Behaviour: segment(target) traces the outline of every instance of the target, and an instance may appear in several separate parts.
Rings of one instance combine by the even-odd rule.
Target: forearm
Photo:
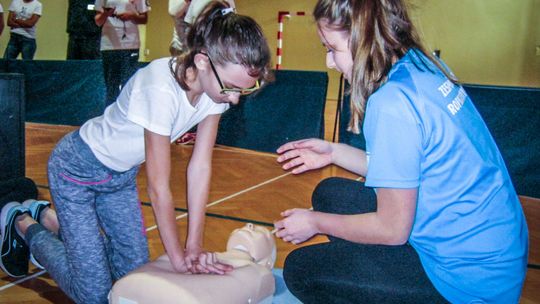
[[[15,22],[17,25],[17,27],[24,28],[30,28],[34,26],[34,25],[38,22],[30,19],[26,20],[16,19]]]
[[[100,27],[103,26],[109,16],[103,12],[97,12],[94,19],[96,24],[96,25]]]
[[[146,13],[137,13],[131,16],[130,20],[136,24],[146,24],[148,20],[148,14]]]
[[[367,172],[367,159],[365,151],[348,145],[338,143],[334,143],[333,146],[332,159],[332,163],[338,166],[362,176],[365,176]]]
[[[315,224],[319,233],[329,235],[356,243],[390,245],[400,245],[404,243],[401,233],[392,229],[392,225],[385,224],[385,223],[376,212],[362,214],[348,215],[344,215],[315,212],[313,213]]]
[[[408,239],[412,229],[416,212],[416,205],[418,189],[416,188],[407,189],[389,188],[377,188],[377,209],[375,212],[352,215],[342,215],[314,212],[314,225],[319,233],[330,235],[340,238],[359,243],[393,245],[400,245],[405,243]]]
[[[15,19],[10,16],[7,21],[7,25],[12,28],[15,28],[20,27],[17,23]]]
[[[187,247],[194,246],[202,247],[204,230],[204,226],[206,206],[208,199],[211,175],[211,169],[210,165],[190,164],[187,171],[188,205],[189,218],[188,227],[188,234],[186,244]]]
[[[184,255],[178,236],[174,209],[174,205],[170,191],[165,191],[161,194],[151,191],[149,191],[149,195],[152,202],[152,206],[162,242],[168,255],[171,260],[183,259]]]

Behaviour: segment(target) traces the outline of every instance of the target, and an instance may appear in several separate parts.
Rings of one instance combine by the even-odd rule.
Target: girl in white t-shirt
[[[240,95],[252,93],[270,79],[270,53],[261,29],[252,18],[235,14],[226,3],[216,1],[207,6],[197,19],[188,35],[187,42],[189,51],[182,56],[157,60],[137,72],[127,83],[116,102],[107,108],[104,114],[85,123],[80,130],[67,135],[57,146],[50,157],[48,171],[50,191],[55,205],[56,213],[44,202],[10,203],[2,209],[2,223],[9,223],[1,229],[19,241],[23,236],[32,254],[32,261],[40,262],[66,294],[79,303],[105,303],[113,282],[130,271],[148,262],[148,249],[136,184],[136,177],[140,164],[146,161],[147,188],[162,242],[174,269],[179,272],[224,274],[231,270],[230,266],[218,263],[213,255],[202,248],[205,211],[209,190],[212,164],[211,160],[220,116],[232,104],[238,103]],[[185,246],[180,245],[175,218],[174,203],[170,187],[171,158],[170,143],[198,123],[197,139],[187,169],[188,232]],[[11,275],[25,275],[27,270],[28,248],[18,247],[1,258],[2,266]]]

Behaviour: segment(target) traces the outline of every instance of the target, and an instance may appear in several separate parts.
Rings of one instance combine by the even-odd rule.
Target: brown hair
[[[384,83],[393,64],[413,48],[421,52],[453,82],[457,82],[456,76],[451,75],[431,53],[427,52],[421,41],[411,20],[408,15],[405,3],[401,0],[318,0],[314,10],[313,15],[320,28],[322,21],[329,29],[348,32],[350,39],[350,48],[353,61],[350,95],[351,116],[347,130],[357,134],[360,132],[359,127],[363,120],[365,113],[365,105],[368,97]]]
[[[250,76],[259,78],[261,86],[272,79],[270,67],[270,51],[266,40],[260,27],[252,18],[231,12],[228,3],[223,1],[212,1],[202,11],[188,31],[186,41],[187,51],[177,56],[172,58],[168,65],[180,86],[185,90],[189,90],[186,80],[188,68],[195,68],[194,58],[197,53],[206,52],[216,65],[222,65],[226,63],[238,64],[248,68]]]

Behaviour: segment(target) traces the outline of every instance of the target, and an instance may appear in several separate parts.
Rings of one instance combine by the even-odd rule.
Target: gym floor
[[[286,209],[296,207],[309,208],[311,192],[321,179],[332,176],[341,176],[355,179],[359,177],[337,167],[332,167],[296,176],[282,170],[275,160],[277,155],[221,146],[216,146],[214,151],[213,174],[206,220],[205,248],[212,251],[224,251],[228,237],[231,231],[250,222],[271,228],[273,221],[280,218],[279,213]],[[34,180],[39,187],[39,199],[50,200],[46,172],[47,159],[54,146],[63,135],[75,129],[75,127],[26,123],[26,175]],[[0,272],[0,303],[72,303],[56,285],[46,272],[34,268],[32,264],[28,277],[15,280]],[[521,197],[529,227],[530,235],[529,267],[520,303],[540,303],[540,235],[540,199]],[[173,145],[173,164],[172,177],[173,193],[177,208],[177,224],[182,236],[186,230],[185,168],[193,146]],[[164,254],[146,191],[146,176],[143,164],[138,180],[140,194],[152,259]],[[277,239],[277,256],[276,267],[282,268],[286,255],[296,247]],[[327,107],[326,130],[332,130],[333,118],[332,107]],[[326,241],[325,237],[319,236],[310,240],[307,244]],[[326,134],[326,138],[331,138],[333,134]]]

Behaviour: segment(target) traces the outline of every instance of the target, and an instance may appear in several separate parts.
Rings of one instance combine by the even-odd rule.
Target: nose
[[[335,69],[336,67],[333,56],[331,52],[327,52],[326,57],[326,64],[329,69]]]

